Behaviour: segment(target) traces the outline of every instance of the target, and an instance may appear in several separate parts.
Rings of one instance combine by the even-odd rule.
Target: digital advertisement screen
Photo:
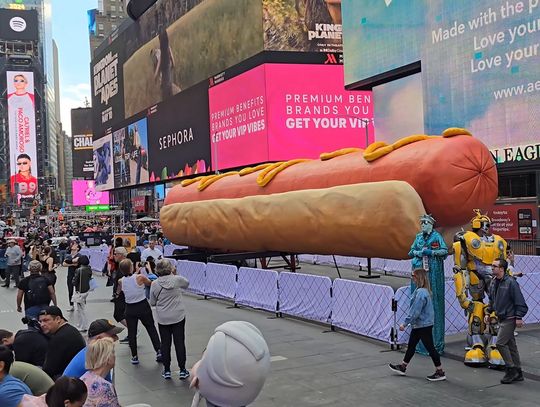
[[[96,190],[95,180],[72,180],[73,198],[73,205],[75,206],[98,205],[102,204],[109,205],[109,192],[105,191],[100,191]]]
[[[39,34],[38,16],[36,10],[21,10],[2,8],[0,11],[0,38],[4,40],[28,40],[26,41],[38,40]]]
[[[150,170],[150,181],[155,181],[202,173],[210,171],[210,144],[208,110],[208,85],[205,81],[182,92],[165,103],[160,104],[151,108],[148,115]]]
[[[154,187],[154,195],[156,200],[164,200],[165,198],[165,185],[163,184],[156,184]]]
[[[21,71],[6,71],[7,87],[8,120],[10,155],[10,182],[12,194],[16,194],[20,197],[32,197],[38,192],[36,138],[35,115],[34,78],[33,72]]]
[[[135,122],[114,132],[112,136],[113,140],[113,153],[115,188],[134,185],[149,182],[148,134],[147,118],[143,118]]]
[[[449,127],[465,127],[491,149],[536,144],[540,130],[540,73],[538,62],[540,51],[538,20],[540,13],[540,1],[479,0],[474,2],[464,0],[448,1],[438,0],[409,2],[364,0],[343,0],[344,22],[346,84],[350,85],[396,68],[415,60],[421,60],[425,130],[429,134],[437,134]]]
[[[535,240],[537,235],[538,221],[537,217],[538,209],[535,204],[517,203],[518,204],[495,205],[488,210],[487,214],[490,218],[492,222],[491,227],[492,232],[501,236],[506,239],[517,240]]]
[[[108,134],[98,140],[94,140],[93,147],[94,175],[96,190],[101,191],[109,190],[114,188],[113,157],[112,134]]]
[[[341,0],[287,0],[277,1],[261,0],[263,4],[263,16],[265,49],[279,51],[316,52],[328,52],[333,53],[342,52],[342,29]]]
[[[210,119],[212,146],[212,161],[220,169],[229,168],[267,161],[287,160],[297,158],[318,158],[321,153],[348,147],[364,147],[374,140],[372,94],[368,91],[344,91],[343,67],[339,65],[323,65],[265,64],[209,89]]]
[[[71,124],[73,168],[73,176],[77,178],[83,178],[92,180],[94,176],[93,161],[92,157],[93,149],[92,114],[92,108],[78,108],[71,110]]]

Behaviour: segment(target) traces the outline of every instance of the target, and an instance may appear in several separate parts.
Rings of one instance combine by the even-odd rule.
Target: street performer
[[[464,364],[471,366],[480,366],[488,363],[489,367],[500,368],[504,366],[504,362],[496,347],[498,328],[498,322],[495,313],[490,314],[491,322],[487,331],[484,319],[487,305],[483,301],[486,293],[488,292],[492,277],[492,262],[498,259],[506,259],[506,251],[507,243],[502,237],[491,233],[491,221],[489,217],[482,214],[479,209],[475,209],[476,216],[471,220],[472,231],[460,232],[456,234],[453,245],[454,253],[454,281],[457,298],[462,308],[466,311],[468,323],[468,341],[471,348],[465,355]],[[487,356],[486,354],[486,345],[489,340]]]

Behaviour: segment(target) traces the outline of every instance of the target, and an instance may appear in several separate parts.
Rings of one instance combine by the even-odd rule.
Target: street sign
[[[86,212],[95,212],[108,211],[110,210],[110,206],[108,205],[87,205],[85,208]]]

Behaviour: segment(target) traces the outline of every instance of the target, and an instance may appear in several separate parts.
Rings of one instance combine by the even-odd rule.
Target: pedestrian
[[[159,260],[163,258],[163,254],[160,249],[156,247],[156,243],[157,243],[155,239],[151,239],[148,247],[144,249],[141,255],[141,261],[145,262],[149,256],[153,257],[155,261]]]
[[[56,266],[54,260],[53,256],[51,254],[51,247],[47,246],[43,248],[43,251],[39,258],[42,265],[42,269],[41,274],[49,280],[54,288],[57,278],[55,271]]]
[[[110,338],[114,341],[118,341],[118,334],[124,330],[124,327],[115,326],[105,319],[97,319],[90,324],[88,331],[88,343],[90,344],[99,339],[106,338]],[[85,366],[86,353],[88,349],[88,346],[87,346],[80,351],[70,362],[63,373],[64,376],[75,377],[81,377],[87,370]],[[112,382],[112,377],[110,373],[104,377],[107,381]]]
[[[405,375],[408,364],[414,355],[417,344],[421,341],[428,352],[435,366],[436,370],[433,375],[427,376],[427,380],[432,381],[439,381],[446,380],[446,376],[441,364],[440,357],[435,348],[432,333],[434,322],[434,311],[428,275],[424,269],[415,269],[412,273],[412,278],[415,284],[416,288],[412,294],[411,299],[409,313],[404,323],[399,326],[400,331],[404,331],[410,325],[412,328],[405,356],[401,364],[388,364],[392,371],[401,375]]]
[[[20,271],[21,267],[23,258],[23,254],[21,249],[15,240],[11,239],[7,241],[8,247],[5,252],[4,256],[7,258],[6,265],[6,276],[5,283],[2,287],[9,288],[10,284],[10,278],[13,276],[17,287],[19,283]]]
[[[73,280],[73,285],[75,289],[75,292],[72,298],[74,305],[75,311],[74,315],[75,319],[75,327],[81,332],[86,332],[88,328],[88,319],[86,313],[86,302],[90,289],[90,281],[92,278],[92,270],[89,266],[89,258],[85,255],[80,255],[78,258],[78,262],[79,266],[76,270]]]
[[[22,322],[28,325],[28,328],[20,330],[15,334],[12,346],[14,351],[16,360],[28,363],[39,367],[43,367],[48,346],[48,337],[43,333],[38,320],[34,318],[28,318],[22,318]]]
[[[6,346],[0,345],[0,406],[5,407],[19,407],[24,395],[32,395],[31,391],[28,386],[21,381],[10,374],[10,370],[14,360],[14,356],[12,350]]]
[[[66,256],[64,260],[63,265],[68,267],[67,279],[66,279],[68,290],[68,297],[70,308],[68,309],[68,313],[74,311],[74,308],[72,298],[74,290],[73,281],[74,275],[75,277],[75,272],[78,267],[78,259],[80,255],[80,248],[79,243],[73,242],[70,248],[70,252]]]
[[[101,338],[89,344],[86,354],[85,361],[85,366],[88,371],[81,376],[81,380],[85,383],[88,390],[88,395],[86,400],[85,407],[98,407],[102,406],[113,407],[120,407],[116,391],[113,384],[105,379],[115,365],[115,346],[113,338]]]
[[[523,325],[523,318],[528,311],[528,307],[523,296],[519,285],[515,279],[507,274],[508,262],[503,259],[497,259],[492,262],[493,278],[489,291],[489,304],[486,309],[486,314],[483,321],[487,324],[497,323],[497,318],[499,326],[496,345],[505,363],[505,374],[501,382],[503,384],[510,384],[513,382],[524,380],[521,367],[520,357],[516,343],[514,332],[516,327],[521,328]]]
[[[87,396],[87,388],[84,382],[78,378],[72,378],[63,376],[58,379],[45,395],[38,397],[26,395],[23,398],[20,407],[80,407],[84,406]]]
[[[156,355],[156,362],[161,362],[162,360],[160,339],[156,329],[151,308],[145,295],[145,286],[150,286],[151,282],[147,277],[141,274],[133,275],[133,264],[130,259],[125,259],[120,262],[119,269],[124,277],[118,281],[119,289],[124,293],[126,305],[125,315],[128,329],[128,336],[129,344],[132,356],[131,361],[132,364],[139,364],[137,349],[137,329],[139,320],[143,324],[152,342]]]
[[[39,319],[43,332],[50,337],[43,369],[50,377],[54,380],[60,376],[74,356],[85,346],[85,342],[82,336],[75,327],[67,323],[60,309],[55,306],[50,306],[40,312]]]
[[[161,350],[164,368],[162,375],[165,379],[171,379],[171,342],[174,341],[175,350],[177,358],[178,365],[180,369],[179,378],[183,380],[187,379],[190,375],[186,368],[185,327],[185,309],[182,300],[182,289],[189,287],[189,281],[183,277],[175,274],[175,269],[168,259],[161,259],[156,266],[156,272],[158,279],[152,282],[150,293],[150,304],[156,307],[156,314],[161,342]]]
[[[37,318],[41,310],[42,310],[49,306],[51,302],[55,305],[57,305],[57,298],[52,283],[45,276],[41,275],[42,265],[38,260],[32,260],[29,264],[30,275],[22,279],[18,286],[17,299],[17,311],[22,312],[21,304],[24,298],[25,316],[28,318]]]
[[[68,241],[66,238],[62,238],[58,246],[58,261],[61,265],[64,262],[67,252],[69,244],[68,245]]]
[[[114,264],[112,274],[114,291],[113,292],[113,301],[114,305],[113,316],[116,321],[127,327],[127,324],[125,316],[126,304],[124,293],[118,286],[118,280],[122,277],[122,273],[118,270],[119,264],[122,260],[126,259],[127,253],[124,247],[118,247],[113,250]],[[129,343],[129,339],[127,335],[126,337],[120,340],[120,343],[125,344]]]
[[[10,369],[10,374],[24,382],[30,389],[33,395],[40,396],[46,393],[55,382],[40,368],[28,363],[15,360]]]

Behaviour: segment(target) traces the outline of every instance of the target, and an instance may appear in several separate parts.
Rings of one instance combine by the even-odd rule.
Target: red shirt
[[[22,175],[21,173],[17,173],[16,175],[12,176],[10,181],[11,183],[11,190],[14,195],[15,191],[15,183],[19,183],[18,189],[18,193],[23,196],[32,196],[36,194],[37,190],[37,178],[31,175],[27,177]]]

